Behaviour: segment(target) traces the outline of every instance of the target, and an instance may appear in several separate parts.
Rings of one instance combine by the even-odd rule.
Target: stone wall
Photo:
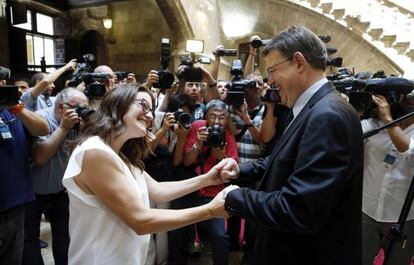
[[[71,10],[70,14],[72,22],[72,37],[79,38],[89,30],[95,30],[102,34],[106,41],[106,48],[108,65],[114,70],[125,71],[132,71],[138,76],[138,80],[142,80],[151,69],[156,69],[160,68],[160,64],[159,59],[161,47],[161,38],[166,37],[171,37],[170,31],[157,5],[154,0],[136,0],[110,4],[110,6],[102,6],[91,8],[83,8]],[[112,29],[108,30],[103,28],[102,19],[108,15],[113,19]]]

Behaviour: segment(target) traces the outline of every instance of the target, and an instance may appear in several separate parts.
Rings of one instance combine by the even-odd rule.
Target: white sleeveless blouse
[[[69,265],[77,265],[81,264],[90,265],[144,265],[147,254],[149,245],[150,235],[138,235],[112,212],[103,205],[101,201],[95,196],[87,194],[74,182],[74,177],[80,174],[82,167],[84,152],[91,149],[98,149],[107,152],[111,154],[133,188],[140,197],[146,207],[149,208],[149,199],[147,186],[144,175],[147,174],[134,167],[132,174],[130,169],[114,151],[97,135],[88,139],[76,148],[71,155],[67,168],[62,181],[68,192],[70,201],[69,210],[70,208],[69,229],[70,238],[69,255]]]

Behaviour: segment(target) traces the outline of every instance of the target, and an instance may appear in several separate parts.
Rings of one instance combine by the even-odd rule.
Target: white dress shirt
[[[411,182],[414,172],[414,124],[403,130],[410,138],[409,149],[403,153],[398,152],[392,142],[387,130],[381,130],[378,134],[366,139],[364,147],[364,167],[363,190],[363,205],[362,209],[364,213],[379,222],[397,222]],[[362,128],[364,132],[377,128],[385,124],[373,118],[361,121]],[[408,216],[407,220],[414,219],[414,212],[412,207]]]

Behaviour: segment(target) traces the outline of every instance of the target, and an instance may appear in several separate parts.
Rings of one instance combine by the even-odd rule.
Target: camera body
[[[95,111],[84,106],[78,106],[80,105],[76,106],[75,110],[78,116],[82,118],[82,119],[86,121]]]
[[[263,96],[261,96],[261,101],[265,102],[274,103],[280,103],[281,101],[281,97],[278,90],[274,88],[269,88],[268,90],[267,88],[265,95]]]
[[[106,92],[106,87],[104,84],[98,83],[92,83],[88,85],[87,85],[84,91],[85,95],[90,99],[103,97]]]
[[[11,85],[6,85],[4,86],[0,86],[0,106],[11,106],[15,105],[19,103],[20,94],[17,86]]]
[[[243,79],[243,74],[242,65],[240,60],[234,60],[230,72],[233,76],[232,80],[227,86],[228,90],[227,95],[227,104],[239,108],[243,105],[244,101],[244,93],[246,89],[256,87],[256,81],[248,79]]]
[[[5,67],[0,66],[0,80],[3,80],[10,79],[10,69],[9,69]]]
[[[172,85],[174,81],[174,76],[171,72],[167,70],[169,64],[170,56],[170,40],[167,38],[163,38],[161,42],[161,54],[160,59],[162,68],[157,74],[159,78],[159,82],[153,84],[153,88],[158,88],[162,90],[166,89],[171,88]]]
[[[227,56],[237,56],[237,49],[227,49],[221,48],[223,49],[218,49],[216,53],[216,55],[220,57]]]
[[[72,77],[71,81],[70,79],[67,85],[71,87],[77,87],[83,80],[85,74],[91,71],[91,61],[92,63],[95,59],[94,55],[90,54],[86,54],[82,56],[84,61],[84,63],[79,63],[77,64],[77,68],[73,74]]]
[[[191,117],[190,115],[186,113],[181,109],[181,108],[174,112],[174,117],[177,123],[178,123],[187,130],[191,125]]]
[[[266,45],[271,42],[271,39],[265,39],[263,40],[259,39],[255,39],[251,41],[251,46],[256,49]]]
[[[220,147],[224,147],[226,142],[225,139],[225,129],[221,125],[215,124],[214,125],[207,128],[208,136],[207,135],[207,140],[205,143],[206,146],[212,148]]]

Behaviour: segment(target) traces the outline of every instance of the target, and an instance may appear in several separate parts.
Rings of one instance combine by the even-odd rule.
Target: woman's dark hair
[[[122,119],[135,100],[138,92],[144,92],[150,95],[152,102],[152,106],[155,106],[155,100],[151,92],[144,87],[140,86],[137,84],[120,84],[115,87],[104,95],[97,111],[90,118],[77,139],[71,143],[71,150],[92,136],[99,136],[106,141],[114,134],[117,138],[125,129],[125,125]],[[129,139],[122,147],[120,151],[120,157],[135,166],[142,170],[144,169],[144,163],[141,161],[148,156],[151,151],[149,143],[152,137],[152,135],[149,131],[146,136],[139,138]]]
[[[168,103],[167,111],[170,112],[174,112],[183,107],[184,106],[188,107],[191,110],[189,111],[193,111],[197,106],[196,102],[195,101],[191,96],[184,94],[176,94],[172,96],[171,97]]]

